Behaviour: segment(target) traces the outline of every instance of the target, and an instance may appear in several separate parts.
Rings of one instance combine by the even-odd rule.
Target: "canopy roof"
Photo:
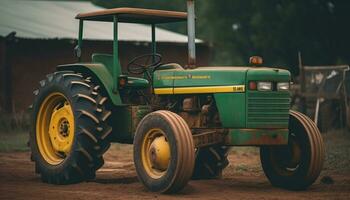
[[[54,38],[65,39],[76,39],[78,35],[79,24],[79,20],[74,19],[77,13],[95,13],[95,11],[104,9],[95,5],[90,2],[62,1],[41,1],[19,0],[0,0],[0,37],[5,36],[14,31],[17,33],[15,37],[37,39],[50,39]],[[118,27],[118,35],[119,41],[151,42],[151,26],[146,24],[128,23],[120,23]],[[84,24],[84,39],[91,40],[113,40],[113,23],[97,22],[90,21]],[[157,42],[187,43],[188,40],[186,35],[181,34],[156,27],[156,38]],[[204,42],[197,38],[195,42]]]
[[[136,23],[154,24],[163,23],[183,21],[187,20],[187,13],[185,12],[170,11],[162,10],[147,9],[135,8],[114,8],[112,9],[107,9],[93,12],[83,13],[78,14],[75,18],[79,19],[97,21],[106,21],[110,22],[113,21],[113,16],[117,16],[119,22]]]

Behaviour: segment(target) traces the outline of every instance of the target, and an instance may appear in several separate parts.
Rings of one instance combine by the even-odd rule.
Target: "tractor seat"
[[[92,55],[92,62],[95,63],[101,63],[108,69],[110,73],[112,73],[113,65],[113,55],[108,54],[104,54],[96,53]],[[138,89],[145,89],[149,87],[150,85],[148,80],[146,79],[135,77],[127,76],[128,81],[126,86],[127,88]],[[118,71],[120,75],[122,74],[121,69],[118,69]]]

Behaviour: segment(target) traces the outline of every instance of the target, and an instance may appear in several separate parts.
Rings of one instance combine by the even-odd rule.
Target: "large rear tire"
[[[227,157],[229,149],[229,147],[220,145],[216,145],[214,146],[199,148],[197,149],[196,154],[195,166],[192,178],[197,180],[202,179],[212,179],[221,178],[222,174],[222,171],[226,168],[229,163]]]
[[[65,71],[47,75],[47,79],[40,81],[40,88],[34,92],[35,96],[32,115],[32,126],[30,136],[30,143],[32,154],[32,158],[35,163],[36,168],[36,172],[40,174],[43,181],[54,184],[65,184],[74,183],[95,178],[95,171],[103,165],[103,153],[109,148],[110,144],[107,136],[111,133],[112,129],[106,122],[111,114],[111,112],[105,108],[107,98],[102,96],[99,92],[99,86],[93,84],[89,78],[84,78],[81,74]]]
[[[325,151],[322,137],[314,122],[304,115],[298,112],[292,111],[290,112],[289,131],[289,141],[287,146],[265,146],[260,148],[260,152],[262,167],[267,177],[273,186],[293,190],[302,190],[307,188],[316,180],[320,173],[323,165]]]
[[[194,166],[194,145],[191,131],[185,121],[178,115],[169,111],[162,111],[164,110],[151,113],[147,115],[142,119],[137,128],[134,140],[134,160],[136,169],[139,179],[145,187],[154,192],[173,193],[178,191],[185,187],[192,174]]]

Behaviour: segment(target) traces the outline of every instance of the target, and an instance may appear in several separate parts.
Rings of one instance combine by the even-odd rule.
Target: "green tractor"
[[[190,179],[207,179],[220,177],[224,168],[228,165],[227,154],[230,146],[260,146],[260,154],[263,170],[272,185],[293,190],[304,190],[315,181],[320,173],[324,158],[324,145],[319,131],[313,122],[303,114],[290,110],[290,72],[282,69],[256,66],[263,63],[261,57],[251,57],[251,67],[195,67],[195,30],[194,1],[187,1],[188,13],[180,12],[132,8],[118,8],[79,14],[75,17],[79,20],[79,35],[78,44],[75,50],[79,59],[78,63],[58,66],[56,71],[40,82],[40,87],[34,92],[35,97],[32,109],[32,126],[30,140],[32,159],[35,163],[36,171],[44,182],[55,184],[68,184],[94,179],[96,171],[104,165],[103,156],[113,142],[134,144],[134,162],[139,180],[148,190],[164,193],[174,193],[184,188]],[[189,61],[187,67],[183,67],[175,63],[161,63],[162,56],[157,54],[155,28],[157,24],[186,21],[188,28]],[[150,24],[152,28],[152,46],[151,53],[134,58],[127,66],[127,72],[123,72],[118,55],[118,22]],[[80,62],[83,38],[83,24],[88,21],[112,22],[114,31],[113,55],[96,53],[92,55],[92,63]]]

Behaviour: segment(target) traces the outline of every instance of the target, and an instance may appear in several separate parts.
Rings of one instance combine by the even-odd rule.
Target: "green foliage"
[[[0,152],[4,152],[21,151],[25,151],[29,150],[27,143],[29,139],[29,135],[28,132],[20,131],[14,131],[4,132],[0,131]]]
[[[256,0],[238,0],[220,1],[210,0],[200,1],[196,0],[197,24],[197,37],[203,39],[213,46],[214,52],[213,64],[225,64],[236,65],[247,64],[248,58],[252,55],[260,55],[264,57],[265,63],[267,65],[289,66],[292,72],[297,72],[297,56],[298,50],[302,52],[304,64],[312,65],[345,64],[350,62],[349,50],[350,42],[350,29],[347,21],[350,17],[350,1],[322,0],[270,0],[266,1]],[[146,1],[134,0],[112,0],[108,1],[98,0],[91,0],[96,4],[108,8],[125,6],[186,11],[186,0],[150,0]],[[186,32],[186,26],[180,23],[178,24],[165,26],[166,28],[184,33]]]

